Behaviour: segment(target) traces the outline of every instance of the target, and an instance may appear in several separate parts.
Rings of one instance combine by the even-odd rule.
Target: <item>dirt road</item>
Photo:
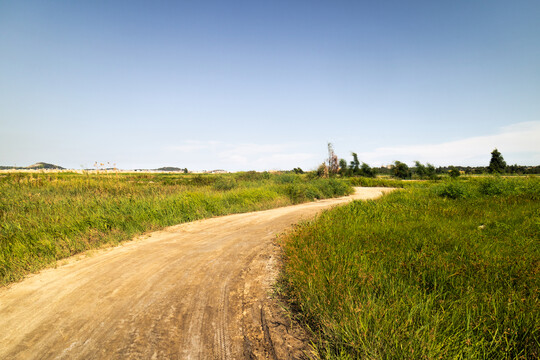
[[[0,359],[202,359],[287,358],[299,354],[294,342],[301,342],[287,323],[277,320],[269,289],[277,273],[277,250],[274,242],[275,236],[300,220],[310,218],[323,209],[355,199],[374,198],[389,190],[382,188],[357,188],[356,195],[264,211],[219,217],[171,227],[114,248],[99,251],[74,259],[54,269],[49,269],[0,290]]]

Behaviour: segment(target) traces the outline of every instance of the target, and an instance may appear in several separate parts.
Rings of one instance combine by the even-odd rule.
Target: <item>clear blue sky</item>
[[[397,160],[430,162],[436,165],[487,165],[493,147],[498,147],[509,164],[540,165],[540,1],[261,1],[0,1],[0,164],[26,166],[41,160],[72,168],[91,167],[95,161],[115,163],[122,169],[176,166],[192,169],[262,170],[316,167],[325,158],[327,141],[333,142],[337,155],[350,160],[352,150],[373,167]]]

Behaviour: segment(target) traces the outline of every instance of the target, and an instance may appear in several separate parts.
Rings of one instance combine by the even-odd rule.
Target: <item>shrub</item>
[[[462,183],[458,181],[448,181],[440,186],[435,188],[435,191],[439,196],[447,198],[456,199],[465,197],[467,194],[467,190],[466,186]]]
[[[359,177],[355,177],[349,179],[350,184],[354,186],[371,187],[396,187],[400,188],[404,187],[404,182],[400,180],[390,179],[373,178]]]
[[[212,185],[214,182],[215,184],[216,179],[215,177],[206,175],[195,175],[191,180],[192,185],[199,186],[203,186]]]
[[[293,183],[291,183],[285,187],[285,192],[286,194],[293,203],[299,203],[305,200],[307,196],[305,187],[301,186],[301,184]]]
[[[217,190],[224,191],[230,190],[237,187],[237,183],[235,179],[231,177],[222,177],[218,178],[213,187]]]
[[[452,178],[456,178],[460,176],[460,172],[459,169],[453,166],[450,166],[449,169],[449,176]]]
[[[267,172],[263,172],[261,173],[254,171],[249,171],[245,172],[239,172],[235,175],[237,180],[242,181],[252,181],[270,179],[271,175]]]
[[[274,182],[278,184],[286,184],[295,182],[299,180],[301,178],[297,175],[293,174],[279,174],[274,177]]]
[[[324,163],[322,163],[317,169],[316,173],[318,177],[324,178],[328,178],[329,176],[329,171],[328,166]]]
[[[479,191],[482,195],[500,195],[505,194],[511,192],[512,188],[512,184],[504,179],[500,177],[487,177],[489,178],[484,178],[480,180]]]

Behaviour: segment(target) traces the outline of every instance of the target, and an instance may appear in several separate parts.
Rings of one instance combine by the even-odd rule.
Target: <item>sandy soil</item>
[[[312,217],[321,210],[356,199],[374,199],[390,189],[381,188],[358,188],[353,196],[263,211],[219,217],[175,226],[142,237],[118,247],[97,251],[68,261],[54,269],[49,269],[0,290],[0,359],[276,359],[299,358],[306,349],[305,338],[300,329],[291,324],[270,294],[278,271],[279,251],[275,244],[276,235],[288,229],[294,223]]]

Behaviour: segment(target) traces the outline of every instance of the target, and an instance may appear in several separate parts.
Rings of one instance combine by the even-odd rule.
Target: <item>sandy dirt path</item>
[[[0,359],[195,359],[292,358],[297,356],[294,334],[287,325],[276,318],[265,304],[270,301],[269,290],[276,277],[279,253],[275,244],[276,235],[301,220],[311,218],[321,210],[356,199],[373,199],[390,190],[382,188],[357,188],[355,195],[263,211],[225,216],[178,225],[139,238],[120,246],[95,252],[69,261],[56,268],[46,270],[0,290]]]

